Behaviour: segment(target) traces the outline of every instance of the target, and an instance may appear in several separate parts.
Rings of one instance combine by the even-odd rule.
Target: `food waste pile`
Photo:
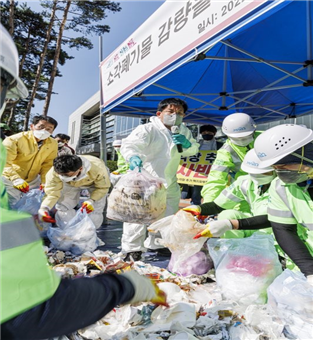
[[[121,255],[108,251],[97,250],[93,252],[86,252],[78,257],[71,253],[45,247],[45,251],[52,269],[65,278],[91,278],[98,274],[112,272],[120,274],[130,270],[135,270],[140,274],[155,280],[167,295],[167,301],[171,307],[156,306],[147,302],[130,305],[118,306],[97,322],[70,335],[52,339],[89,340],[273,340],[312,339],[312,322],[310,310],[306,313],[306,308],[297,310],[287,309],[283,304],[283,316],[268,304],[260,304],[244,305],[232,300],[224,299],[217,285],[214,269],[203,275],[179,276],[164,269],[141,261],[133,262],[124,262]],[[288,315],[287,311],[291,311],[292,317]]]

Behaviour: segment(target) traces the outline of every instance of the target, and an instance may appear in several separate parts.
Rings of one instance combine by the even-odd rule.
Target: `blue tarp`
[[[189,107],[185,121],[198,124],[207,123],[221,125],[222,121],[227,115],[237,112],[244,112],[252,116],[257,124],[283,119],[287,117],[307,115],[312,113],[313,92],[312,81],[312,44],[313,40],[312,33],[312,1],[286,1],[264,14],[212,46],[211,40],[198,47],[199,54],[184,64],[155,82],[147,81],[134,90],[135,95],[124,101],[110,110],[111,114],[149,117],[155,114],[159,101],[168,97],[177,97],[185,100]],[[109,111],[105,108],[103,112]]]

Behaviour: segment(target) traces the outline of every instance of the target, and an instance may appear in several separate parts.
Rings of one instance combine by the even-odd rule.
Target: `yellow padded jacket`
[[[85,177],[77,181],[73,181],[66,183],[69,185],[75,187],[94,187],[95,189],[90,194],[90,199],[97,201],[106,195],[111,185],[107,168],[102,160],[96,157],[88,155],[82,156],[78,155],[82,160],[86,159],[90,162],[91,166],[87,173]],[[47,174],[46,178],[45,191],[46,196],[43,198],[42,206],[46,206],[51,209],[57,202],[60,198],[63,187],[63,181],[59,177],[59,175],[54,171],[54,167],[52,167]]]
[[[20,178],[28,182],[32,181],[40,174],[42,183],[45,184],[46,175],[47,173],[53,165],[53,160],[57,157],[58,149],[57,141],[50,137],[44,140],[42,146],[39,148],[36,140],[33,134],[33,131],[28,131],[26,132],[22,132],[8,137],[4,139],[3,144],[7,151],[7,158],[5,167],[2,175],[11,181],[13,181]]]

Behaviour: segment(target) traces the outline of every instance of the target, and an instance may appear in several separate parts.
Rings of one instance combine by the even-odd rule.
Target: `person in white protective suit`
[[[90,199],[83,201],[81,209],[85,208],[96,228],[101,227],[103,220],[103,213],[106,202],[106,196],[110,187],[109,172],[103,161],[96,157],[87,155],[83,156],[71,155],[63,155],[54,159],[54,165],[49,171],[46,176],[45,195],[38,213],[39,219],[45,222],[67,222],[75,216],[76,210],[74,209],[79,203],[81,189],[87,189],[90,195]],[[55,215],[55,220],[50,216],[50,212],[54,205],[57,211]]]
[[[153,176],[162,179],[167,190],[167,206],[164,216],[168,216],[176,213],[179,209],[180,193],[180,188],[178,184],[176,175],[180,161],[181,156],[190,156],[195,155],[198,151],[199,145],[193,137],[190,131],[182,122],[188,107],[184,101],[176,98],[169,98],[161,101],[158,106],[156,117],[150,117],[150,123],[139,126],[127,137],[122,140],[121,153],[125,160],[129,162],[131,170],[142,167]],[[145,225],[129,223],[123,223],[122,248],[122,253],[126,255],[125,260],[140,260],[142,253],[148,249],[162,255],[170,255],[170,251],[155,243],[155,238],[157,234],[149,233],[146,240],[147,229]],[[180,130],[178,134],[172,134],[171,129],[173,126]],[[182,145],[183,153],[178,152],[179,145]]]

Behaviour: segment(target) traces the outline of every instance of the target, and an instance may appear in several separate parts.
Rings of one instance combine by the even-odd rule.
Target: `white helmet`
[[[256,129],[256,125],[253,119],[248,115],[244,113],[235,113],[225,117],[225,118],[222,124],[222,129],[223,133],[229,137],[237,138],[251,135],[255,130]]]
[[[113,147],[116,146],[121,146],[122,144],[122,140],[114,140],[112,145]]]
[[[275,164],[276,162],[300,148],[304,146],[313,140],[313,131],[303,126],[292,124],[283,124],[269,129],[258,136],[254,143],[254,148],[257,155],[260,160],[259,168],[261,168]]]
[[[258,158],[254,149],[250,149],[245,156],[241,166],[241,169],[246,172],[250,174],[261,174],[275,170],[271,167],[271,166],[263,168],[259,168],[260,160],[259,158]]]
[[[22,80],[19,77],[19,61],[18,52],[14,42],[12,38],[8,32],[1,23],[0,25],[0,68],[4,71],[8,73],[13,77],[16,82],[15,86],[9,88],[6,94],[6,98],[13,98],[17,99],[22,98],[26,98],[28,95],[28,91]]]

